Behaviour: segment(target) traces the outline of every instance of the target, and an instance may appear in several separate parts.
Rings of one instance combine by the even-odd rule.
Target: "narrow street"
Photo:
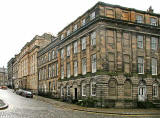
[[[0,97],[4,100],[9,104],[9,107],[7,109],[3,110],[0,111],[0,118],[126,118],[130,117],[134,118],[138,117],[149,118],[159,118],[159,116],[152,116],[154,117],[148,116],[122,116],[107,114],[89,113],[90,112],[75,111],[68,109],[58,108],[55,106],[44,102],[29,98],[25,98],[21,96],[17,95],[10,90],[0,90]]]

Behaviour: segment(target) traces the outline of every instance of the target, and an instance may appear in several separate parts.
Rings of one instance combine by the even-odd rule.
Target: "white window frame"
[[[74,44],[74,53],[75,55],[78,51],[78,42],[76,42],[78,41],[74,42],[73,46]]]
[[[138,74],[144,74],[144,58],[142,57],[138,57]],[[139,68],[143,69],[141,73]]]
[[[96,90],[94,95],[93,91],[93,84],[95,84],[95,90],[96,88],[96,82],[94,81],[92,81],[90,87],[91,85],[91,96],[96,96]]]
[[[83,58],[82,61],[82,75],[85,75],[86,73],[87,68],[86,63],[87,59],[86,61],[86,58]]]
[[[67,85],[67,96],[70,96],[70,87],[71,86]]]
[[[71,69],[70,71],[71,67],[70,69],[70,63],[68,63],[67,66],[67,78],[70,78],[71,73],[70,75]]]
[[[142,35],[138,35],[137,38],[137,47],[143,49],[143,36]]]
[[[85,50],[86,48],[86,37],[82,37],[84,38],[81,38],[82,46],[82,50]]]
[[[74,61],[74,76],[76,77],[78,74],[78,62],[76,61]]]
[[[152,75],[157,75],[157,60],[158,59],[152,58]]]
[[[151,16],[150,21],[150,25],[155,26],[157,26],[157,19],[156,18],[152,18]]]
[[[151,49],[153,50],[157,50],[158,39],[155,37],[151,37]]]
[[[64,49],[61,49],[61,59],[64,59]]]
[[[142,15],[136,15],[136,22],[139,23],[144,23],[144,20]]]
[[[68,45],[67,48],[67,56],[70,56],[70,45]]]
[[[90,20],[93,20],[95,17],[96,15],[94,10],[90,15]]]
[[[157,83],[154,83],[153,86],[153,97],[158,97],[158,94],[159,90],[158,92],[159,87]]]
[[[82,96],[86,96],[86,84],[84,83],[83,82],[81,86],[82,88],[81,87],[82,92]],[[84,91],[84,89],[85,89],[85,90]]]

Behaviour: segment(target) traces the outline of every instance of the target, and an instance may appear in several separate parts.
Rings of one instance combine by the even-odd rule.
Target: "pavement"
[[[108,108],[92,108],[84,107],[73,104],[68,103],[59,101],[53,99],[47,98],[40,96],[34,96],[34,99],[43,101],[51,104],[57,107],[65,109],[69,109],[78,111],[82,111],[96,113],[108,114],[112,115],[116,115],[131,116],[145,116],[143,115],[150,116],[154,115],[156,116],[160,116],[160,109],[152,109],[154,108],[150,109],[124,109]]]

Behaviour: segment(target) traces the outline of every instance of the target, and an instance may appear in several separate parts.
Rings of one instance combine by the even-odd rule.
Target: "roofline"
[[[107,3],[102,2],[98,2],[99,5],[111,6],[111,7],[124,9],[127,10],[139,12],[152,15],[156,16],[160,16],[160,14],[156,13],[151,13],[146,11],[140,10],[133,8],[124,7],[119,5],[115,5]]]
[[[127,10],[139,12],[152,15],[157,16],[159,16],[160,18],[160,14],[156,13],[150,13],[146,11],[136,9],[132,8],[124,7],[119,5],[115,5],[107,3],[101,2],[100,1],[98,2],[92,7],[80,16],[75,20],[65,27],[59,32],[57,33],[59,34],[65,29],[68,27],[80,18],[90,11],[94,9],[97,5],[101,5],[110,6],[115,8],[119,8]]]
[[[77,20],[72,21],[74,22],[68,23],[70,24],[65,27],[59,32],[57,33],[59,34],[65,29],[75,22],[76,21],[82,17],[87,13],[95,8],[99,3],[98,1],[94,6],[89,9],[77,18],[75,19]]]

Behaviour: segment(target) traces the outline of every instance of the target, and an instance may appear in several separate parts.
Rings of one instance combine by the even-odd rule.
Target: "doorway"
[[[75,93],[75,97],[74,97],[76,101],[78,97],[77,94],[78,96],[77,92],[77,88],[74,88]]]
[[[51,82],[49,82],[49,92],[51,92]]]
[[[145,87],[144,83],[141,83],[138,88],[138,101],[145,101],[147,97],[146,94],[146,85]]]

